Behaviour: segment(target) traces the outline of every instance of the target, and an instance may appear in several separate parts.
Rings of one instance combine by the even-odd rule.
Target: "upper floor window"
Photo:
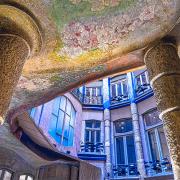
[[[62,144],[65,146],[71,146],[73,145],[74,129],[75,119],[76,113],[74,108],[70,101],[64,96],[61,96],[54,99],[53,105],[53,109],[52,111],[50,124],[49,128],[49,132],[54,139],[61,144]]]
[[[94,97],[95,96],[100,96],[101,94],[101,87],[86,87],[86,96]]]
[[[143,70],[145,71],[141,71],[140,73],[135,73],[136,77],[135,76],[136,82],[136,91],[137,95],[138,95],[151,88],[150,87],[150,86],[148,74],[147,70]]]
[[[128,132],[133,131],[132,120],[130,119],[123,119],[125,120],[121,120],[115,121],[115,132],[118,133],[124,133]]]
[[[85,142],[90,142],[94,144],[99,143],[100,141],[101,126],[101,122],[96,120],[88,120],[87,122],[86,120],[85,127]]]
[[[159,124],[159,123],[163,123],[162,122],[159,117],[159,114],[157,110],[153,110],[149,112],[144,115],[144,119],[146,127],[147,127]]]
[[[6,169],[0,169],[0,180],[11,180],[12,178],[13,173],[10,171]]]
[[[29,175],[20,175],[19,180],[33,180],[33,177]]]
[[[128,79],[124,78],[122,79],[121,79],[117,81],[111,83],[111,95],[112,97],[119,96],[128,96],[128,93],[127,80]]]
[[[157,109],[153,109],[155,110],[150,111],[144,115],[144,119],[146,132],[147,136],[147,143],[149,151],[149,159],[155,164],[156,168],[154,168],[155,173],[159,173],[168,171],[172,171],[170,163],[169,152],[167,144],[166,139],[163,128],[162,122],[159,118]],[[161,167],[161,163],[166,165],[162,165],[162,168],[159,167]]]

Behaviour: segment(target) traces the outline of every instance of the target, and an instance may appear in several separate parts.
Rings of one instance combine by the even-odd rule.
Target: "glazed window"
[[[122,79],[121,79],[111,83],[111,97],[120,96],[128,96],[128,93],[127,80],[128,79],[124,78]]]
[[[33,180],[33,177],[29,175],[20,175],[19,180]]]
[[[53,109],[52,111],[50,123],[49,130],[50,135],[59,143],[65,146],[72,146],[73,144],[74,130],[74,126],[75,122],[76,112],[73,106],[69,100],[64,96],[60,96],[53,100]]]
[[[166,139],[163,128],[162,122],[159,118],[157,109],[153,109],[155,110],[150,111],[144,115],[144,121],[146,132],[148,148],[149,148],[149,159],[154,163],[160,163],[160,164],[165,161],[166,161],[167,165],[169,163],[170,165],[170,159],[169,152],[167,144]],[[169,171],[170,169],[171,168],[166,168],[166,170],[161,169],[156,171],[155,169],[155,172],[158,173],[165,171]]]
[[[100,125],[101,127],[101,122],[96,120],[88,120],[87,122],[86,120],[85,135],[85,142],[90,142],[94,144],[99,143],[100,141],[101,128]]]
[[[14,174],[10,171],[6,169],[0,169],[0,180],[12,180],[12,176]]]
[[[96,96],[100,96],[101,94],[101,87],[86,87],[86,96],[95,97]]]
[[[114,168],[122,171],[118,171],[117,177],[118,176],[124,176],[137,175],[136,155],[135,152],[134,136],[133,132],[132,119],[121,119],[123,120],[118,120],[114,122],[114,127],[115,131],[114,137],[115,147],[116,163]]]
[[[126,119],[122,120],[119,120],[115,122],[115,129],[116,133],[125,133],[131,131],[133,131],[132,120],[130,119]]]

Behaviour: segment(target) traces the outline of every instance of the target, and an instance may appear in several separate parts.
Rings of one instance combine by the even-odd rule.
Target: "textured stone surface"
[[[37,1],[33,0],[2,0],[0,4],[8,4],[9,7],[2,11],[3,6],[1,5],[0,17],[1,19],[0,32],[13,32],[17,34],[21,34],[29,43],[32,48],[40,42],[42,37],[42,50],[38,53],[36,57],[32,56],[25,64],[23,70],[22,77],[16,90],[10,109],[20,107],[26,109],[35,105],[37,100],[41,103],[49,100],[61,93],[67,91],[73,87],[116,71],[122,71],[140,66],[142,62],[141,60],[137,61],[134,59],[118,59],[121,55],[143,47],[149,43],[166,35],[176,22],[179,14],[179,0],[168,0],[143,0],[99,1],[79,0],[75,1],[63,0],[41,0]],[[13,16],[12,10],[17,13]],[[19,18],[19,13],[24,18]],[[31,22],[27,27],[26,22]],[[31,24],[32,28],[29,28]]]
[[[170,150],[171,157],[173,166],[175,179],[178,180],[180,179],[180,60],[178,56],[176,48],[173,44],[163,43],[159,43],[152,48],[148,51],[145,57],[145,62],[150,75],[150,78],[153,89],[154,89],[157,106],[160,112],[160,117],[163,121],[165,132]]]
[[[22,71],[22,70],[24,63],[30,52],[29,46],[28,45],[26,41],[20,37],[12,35],[0,35],[0,117],[4,116],[8,108],[13,92],[13,91],[17,84]]]

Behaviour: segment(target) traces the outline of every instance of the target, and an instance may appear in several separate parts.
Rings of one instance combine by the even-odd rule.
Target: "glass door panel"
[[[150,148],[151,152],[152,160],[155,161],[160,160],[159,154],[158,151],[158,147],[156,138],[155,133],[155,131],[154,130],[150,130],[149,132],[148,130],[148,135]]]
[[[132,134],[131,136],[127,136],[126,138],[127,152],[128,160],[128,164],[135,164],[136,162],[135,148],[134,143],[134,138]]]
[[[170,160],[169,157],[169,152],[166,139],[164,132],[163,127],[159,127],[158,130],[159,137],[162,151],[162,154],[163,158],[168,158],[168,160]]]
[[[116,138],[116,146],[117,158],[116,162],[117,160],[117,165],[120,164],[125,164],[124,148],[123,138],[124,137],[120,137]]]

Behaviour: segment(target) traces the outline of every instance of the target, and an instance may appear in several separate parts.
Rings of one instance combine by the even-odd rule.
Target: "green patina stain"
[[[99,16],[103,16],[108,14],[111,13],[115,13],[120,11],[124,11],[126,10],[137,2],[137,0],[121,0],[119,4],[119,5],[113,7],[109,6],[107,6],[103,9],[99,11],[92,11],[91,8],[91,3],[86,1],[81,1],[80,3],[76,4],[71,3],[69,0],[54,0],[52,9],[51,13],[54,20],[57,26],[59,31],[63,28],[65,24],[67,24],[72,21],[75,21],[83,17],[84,18]]]
[[[51,83],[56,83],[62,80],[62,77],[59,75],[55,75],[51,77],[50,80]]]

